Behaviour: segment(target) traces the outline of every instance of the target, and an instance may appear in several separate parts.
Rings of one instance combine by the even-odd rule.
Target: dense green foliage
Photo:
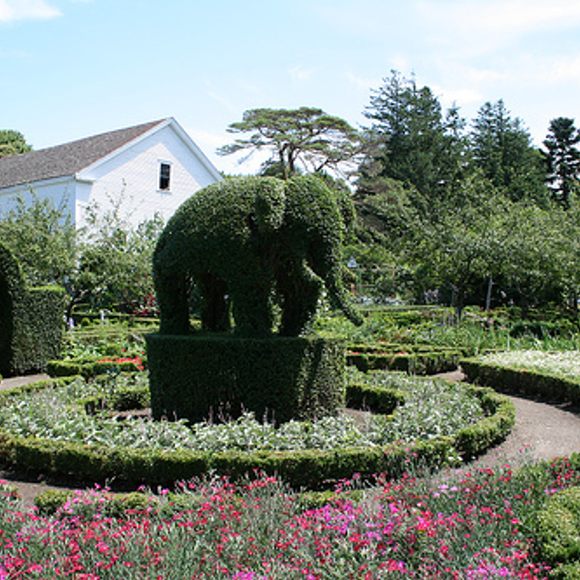
[[[331,302],[340,308],[355,322],[358,318],[348,301],[342,280],[341,248],[345,227],[343,218],[345,198],[334,193],[319,179],[313,176],[291,178],[286,181],[264,177],[233,178],[207,187],[186,201],[169,221],[158,242],[154,257],[154,274],[161,319],[161,332],[165,334],[185,334],[189,332],[190,284],[192,279],[201,296],[202,327],[210,331],[227,330],[230,324],[228,308],[231,304],[236,334],[249,336],[266,336],[272,333],[274,321],[274,303],[281,308],[280,335],[296,336],[303,331],[315,314],[323,286],[327,289]]]
[[[157,218],[141,223],[137,228],[132,228],[122,219],[121,210],[117,202],[110,210],[102,212],[96,207],[91,207],[87,214],[87,226],[77,231],[65,207],[55,207],[49,200],[33,198],[29,200],[18,198],[14,207],[0,216],[0,236],[3,242],[14,254],[20,263],[25,282],[31,286],[57,284],[66,289],[68,297],[67,306],[67,318],[71,316],[75,305],[82,302],[94,309],[116,309],[127,312],[143,310],[147,302],[153,295],[153,283],[151,273],[151,260],[154,246],[162,226],[161,221]]]
[[[580,564],[580,487],[576,486],[560,491],[551,496],[544,508],[539,514],[538,534],[541,541],[541,554],[548,562],[561,564],[574,563]]]
[[[372,123],[368,130],[370,142],[360,168],[355,201],[360,220],[357,232],[358,243],[349,245],[347,255],[357,259],[356,283],[363,299],[380,303],[395,299],[421,303],[431,301],[455,305],[460,318],[464,304],[477,304],[482,306],[516,304],[525,307],[553,304],[577,310],[580,267],[578,263],[579,209],[574,192],[578,187],[576,130],[571,119],[555,119],[545,146],[549,152],[544,157],[532,144],[530,136],[520,119],[512,117],[502,101],[484,104],[469,125],[454,107],[445,113],[431,90],[393,71],[371,98],[366,114]],[[550,202],[548,182],[553,190],[553,197],[560,205]],[[559,192],[565,183],[566,193]],[[569,202],[559,200],[563,195]]]
[[[188,336],[148,335],[147,342],[153,417],[183,418],[196,422],[212,416],[238,417],[243,410],[253,411],[257,417],[269,416],[279,423],[293,418],[312,419],[335,414],[344,403],[344,346],[341,342],[314,338],[242,339],[219,335],[209,336]]]
[[[57,357],[60,353],[63,329],[64,293],[62,289],[55,287],[47,287],[27,288],[22,277],[19,264],[6,247],[0,243],[0,371],[4,376],[45,370],[48,359]]]
[[[3,157],[29,152],[32,148],[26,141],[24,136],[20,132],[13,130],[0,130],[0,158]]]

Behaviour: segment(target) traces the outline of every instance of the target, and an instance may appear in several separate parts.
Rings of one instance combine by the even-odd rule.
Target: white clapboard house
[[[27,201],[35,198],[52,200],[55,206],[68,212],[78,227],[83,225],[84,213],[89,205],[104,210],[110,208],[112,203],[118,205],[123,215],[131,224],[135,225],[158,214],[166,220],[172,215],[182,202],[198,190],[221,179],[220,173],[178,123],[172,117],[123,129],[115,130],[53,147],[0,159],[0,216],[14,206],[17,196],[23,196]]]

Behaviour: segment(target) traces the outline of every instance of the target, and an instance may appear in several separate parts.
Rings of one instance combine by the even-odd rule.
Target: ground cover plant
[[[518,350],[513,351],[490,353],[479,358],[481,362],[503,367],[527,369],[572,379],[576,378],[580,378],[580,351],[576,350],[572,350],[563,352],[549,352],[533,350]]]
[[[376,578],[391,577],[432,578],[545,578],[559,563],[542,561],[538,531],[538,515],[555,493],[579,484],[579,456],[533,466],[514,472],[508,467],[469,472],[444,482],[408,476],[396,481],[384,481],[379,475],[374,486],[357,491],[357,475],[324,496],[304,496],[290,491],[276,478],[259,475],[236,485],[217,477],[184,483],[176,494],[162,488],[156,497],[130,497],[113,501],[106,491],[79,492],[69,497],[52,498],[51,516],[23,511],[13,494],[6,487],[0,500],[1,544],[0,571],[5,577],[102,579],[261,578]]]
[[[0,406],[0,428],[15,436],[43,438],[87,444],[146,449],[217,451],[234,450],[248,451],[269,450],[337,449],[347,447],[381,446],[396,442],[406,443],[454,434],[481,419],[484,413],[476,396],[461,385],[434,379],[422,379],[399,373],[375,373],[367,375],[353,371],[350,380],[359,383],[365,381],[374,387],[396,389],[403,393],[404,403],[390,416],[369,414],[363,424],[344,414],[336,417],[326,417],[314,422],[290,421],[279,426],[248,413],[233,421],[223,422],[205,421],[188,426],[185,421],[153,421],[145,419],[120,420],[111,413],[106,401],[120,391],[126,392],[127,388],[146,393],[146,375],[138,373],[131,376],[121,374],[95,381],[89,381],[79,378],[63,386],[27,392],[4,400]],[[100,405],[92,404],[90,414],[85,411],[88,400],[101,401]],[[106,413],[93,412],[101,406]]]

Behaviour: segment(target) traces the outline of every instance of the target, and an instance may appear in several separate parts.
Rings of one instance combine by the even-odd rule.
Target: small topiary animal
[[[154,256],[154,275],[160,312],[162,334],[187,334],[189,330],[189,305],[192,281],[198,288],[202,298],[202,328],[209,331],[229,330],[228,302],[231,300],[236,333],[243,336],[267,336],[273,332],[273,305],[277,303],[281,309],[280,335],[299,336],[314,315],[324,285],[332,303],[343,310],[348,318],[359,325],[362,320],[349,303],[342,281],[341,246],[346,228],[344,221],[354,214],[343,196],[339,197],[316,176],[300,176],[284,181],[270,177],[244,177],[228,179],[209,186],[186,201],[169,221],[158,242]]]

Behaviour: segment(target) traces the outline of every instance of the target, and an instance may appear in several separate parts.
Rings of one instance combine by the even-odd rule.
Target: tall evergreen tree
[[[544,173],[539,152],[532,145],[530,136],[519,118],[512,118],[503,101],[499,100],[495,103],[486,102],[480,109],[475,119],[469,136],[473,164],[482,171],[484,176],[497,188],[505,193],[514,201],[525,199],[545,200],[546,190],[544,183]]]
[[[548,167],[548,180],[553,197],[559,203],[566,209],[570,207],[573,194],[580,186],[580,151],[577,146],[580,141],[580,131],[574,126],[574,119],[562,117],[558,117],[550,121],[549,132],[543,143],[547,151],[545,155]]]
[[[444,115],[439,101],[428,86],[418,87],[413,77],[409,80],[396,71],[392,71],[391,76],[385,79],[382,87],[375,91],[365,114],[372,122],[370,130],[375,146],[374,151],[362,166],[363,175],[374,171],[377,177],[396,179],[413,186],[424,195],[431,197],[447,187],[458,178],[462,163],[463,142],[462,138],[463,122],[455,107]]]

